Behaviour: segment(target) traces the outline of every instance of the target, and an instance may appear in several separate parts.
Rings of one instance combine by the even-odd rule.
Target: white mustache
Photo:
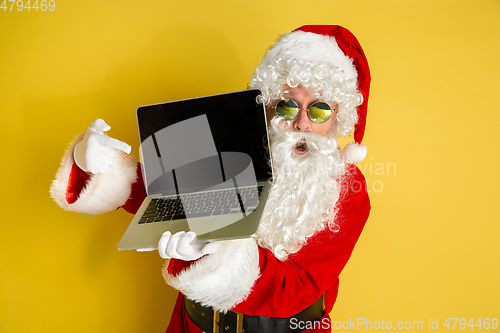
[[[285,127],[283,127],[282,122],[279,118],[274,118],[271,122],[270,126],[272,127],[271,136],[271,146],[273,143],[273,138],[279,137],[280,145],[289,145],[291,148],[301,141],[305,141],[309,149],[308,153],[316,151],[323,155],[332,155],[338,148],[338,144],[337,139],[333,136],[323,136],[323,135],[310,132],[304,132],[291,130]]]

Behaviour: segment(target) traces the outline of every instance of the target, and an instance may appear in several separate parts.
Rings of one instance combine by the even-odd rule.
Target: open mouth
[[[297,154],[301,155],[306,153],[308,150],[308,146],[305,140],[303,139],[299,141],[293,146],[293,151]]]

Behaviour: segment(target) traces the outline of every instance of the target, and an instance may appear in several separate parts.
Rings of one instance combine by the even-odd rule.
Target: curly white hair
[[[262,102],[270,106],[280,98],[285,84],[291,87],[301,86],[312,91],[319,100],[338,105],[336,117],[336,134],[342,137],[346,137],[350,134],[358,120],[356,107],[363,103],[363,95],[357,91],[357,73],[351,59],[344,55],[334,38],[307,32],[297,31],[281,36],[278,40],[268,51],[254,73],[249,83],[250,88],[260,89],[262,93]]]

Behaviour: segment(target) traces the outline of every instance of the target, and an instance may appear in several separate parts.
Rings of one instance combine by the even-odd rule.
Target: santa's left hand
[[[178,259],[186,261],[196,260],[205,255],[214,253],[218,250],[222,243],[221,241],[213,242],[191,243],[196,237],[195,232],[179,232],[173,235],[168,231],[163,233],[158,244],[158,249],[160,256],[164,259]]]

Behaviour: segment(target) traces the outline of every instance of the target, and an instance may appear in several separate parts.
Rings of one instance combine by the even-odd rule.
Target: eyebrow
[[[282,96],[283,98],[285,94],[291,96],[288,98],[292,99],[296,98],[296,94],[290,91],[286,92],[288,90],[284,90],[282,94]],[[308,106],[308,107],[314,103],[322,101],[320,98],[318,98],[312,94],[311,93],[311,97],[313,97],[313,98]],[[296,100],[295,102],[297,102]]]

